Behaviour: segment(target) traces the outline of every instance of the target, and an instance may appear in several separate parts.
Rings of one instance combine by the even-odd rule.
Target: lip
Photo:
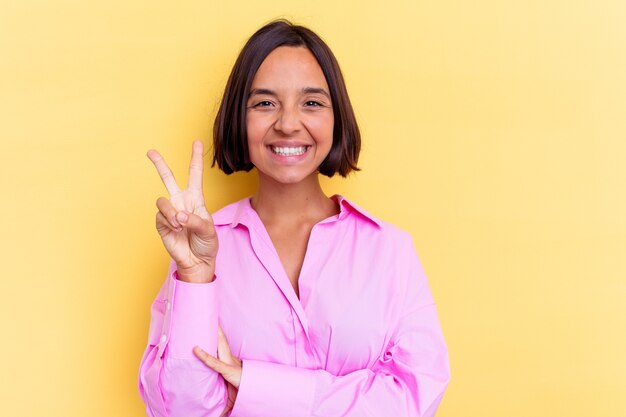
[[[267,146],[284,147],[293,147],[308,146],[312,146],[310,145],[312,144],[301,141],[293,140],[280,140],[267,144]]]

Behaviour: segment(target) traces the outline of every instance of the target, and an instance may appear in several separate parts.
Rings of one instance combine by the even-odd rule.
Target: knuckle
[[[161,214],[163,213],[158,212],[156,216],[155,223],[156,221],[156,226],[159,227],[163,226],[170,227],[170,225],[166,218]]]
[[[215,369],[219,368],[220,363],[218,359],[212,356],[207,354],[206,359],[207,363],[209,363],[211,367]]]
[[[165,200],[168,200],[165,197],[161,196],[158,199],[157,197],[156,204],[159,209],[162,205],[163,206]]]

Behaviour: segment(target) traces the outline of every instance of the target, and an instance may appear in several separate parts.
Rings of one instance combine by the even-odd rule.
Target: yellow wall
[[[231,64],[248,36],[270,18],[285,16],[312,27],[326,39],[340,60],[363,132],[362,172],[346,180],[323,181],[327,193],[342,192],[375,214],[411,231],[428,275],[450,350],[452,379],[438,416],[626,416],[626,167],[626,5],[622,0],[353,2],[329,1],[218,2],[90,1],[5,1],[0,10],[0,146],[2,274],[0,396],[3,416],[143,416],[145,410],[137,392],[136,377],[147,334],[150,304],[164,278],[168,260],[154,226],[155,200],[166,192],[145,152],[153,147],[162,152],[184,185],[193,138],[209,139],[212,119]],[[209,169],[204,180],[209,211],[252,192],[254,175],[225,176]]]

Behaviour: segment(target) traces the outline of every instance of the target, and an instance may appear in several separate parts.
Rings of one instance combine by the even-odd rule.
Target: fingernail
[[[177,221],[176,216],[173,218],[172,219],[172,224],[175,228],[179,228],[180,227],[180,223]]]
[[[188,218],[187,214],[183,212],[179,212],[178,214],[177,212],[177,219],[182,223],[186,223],[188,219]]]

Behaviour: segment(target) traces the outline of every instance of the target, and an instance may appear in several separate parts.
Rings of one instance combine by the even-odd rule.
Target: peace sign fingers
[[[152,161],[156,168],[170,196],[178,194],[181,191],[178,186],[175,180],[174,176],[172,172],[161,155],[155,149],[150,149],[147,153],[148,158]]]
[[[215,262],[218,249],[218,238],[212,219],[205,206],[202,190],[203,160],[203,144],[199,139],[192,143],[192,155],[189,170],[190,175],[187,188],[181,190],[178,185],[171,170],[160,153],[153,149],[148,150],[147,155],[156,168],[170,195],[169,198],[162,197],[156,202],[159,211],[157,215],[156,226],[167,251],[176,263],[181,280],[189,282],[206,282],[214,276]]]
[[[195,140],[192,145],[192,155],[189,170],[188,188],[193,189],[201,194],[202,194],[203,166],[203,143],[199,140]]]

